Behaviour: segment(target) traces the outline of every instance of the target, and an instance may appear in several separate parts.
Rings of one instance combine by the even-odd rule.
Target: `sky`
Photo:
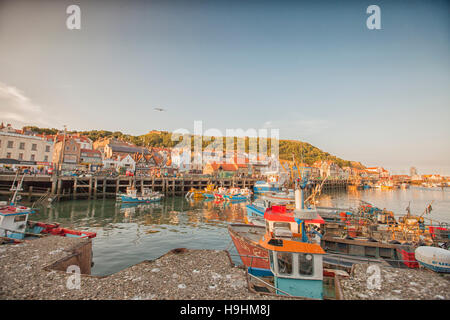
[[[194,121],[203,121],[203,129],[216,128],[225,133],[225,129],[279,129],[281,139],[299,139],[346,160],[360,161],[367,166],[382,166],[398,174],[408,173],[411,166],[417,167],[419,173],[450,174],[450,48],[449,3],[445,1],[230,1],[64,1],[42,1],[0,0],[0,120],[18,127],[25,125],[83,130],[102,129],[138,135],[154,129],[171,131],[182,128],[194,132]],[[66,8],[74,3],[81,8],[81,30],[68,30]],[[368,30],[366,7],[377,4],[381,11],[381,30]],[[164,112],[154,111],[155,107],[165,108]]]

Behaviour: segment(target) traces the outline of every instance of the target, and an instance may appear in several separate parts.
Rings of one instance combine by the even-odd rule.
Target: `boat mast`
[[[10,190],[13,191],[14,191],[14,193],[10,201],[10,205],[13,206],[15,205],[15,200],[16,202],[17,196],[19,191],[22,191],[22,183],[24,179],[25,175],[22,176],[21,180],[18,179],[19,171],[18,171],[15,178],[12,186]],[[15,186],[16,180],[17,179],[17,186]]]

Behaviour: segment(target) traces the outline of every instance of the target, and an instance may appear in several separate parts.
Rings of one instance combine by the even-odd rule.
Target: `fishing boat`
[[[272,276],[259,277],[260,281],[264,284],[273,288],[276,295],[284,295],[309,299],[317,299],[321,300],[328,297],[324,295],[324,275],[323,258],[325,251],[317,244],[286,239],[273,238],[269,234],[265,234],[259,242],[260,246],[267,251],[270,269]],[[259,278],[252,273],[248,273],[255,278]],[[337,295],[332,295],[333,299]]]
[[[208,184],[206,188],[205,187],[203,194],[202,192],[203,197],[209,199],[213,199],[215,197],[214,194],[216,190],[215,191],[215,186],[212,184]]]
[[[264,214],[266,210],[266,209],[270,207],[270,203],[268,200],[260,199],[256,199],[250,204],[246,205],[246,208],[247,218],[252,221],[253,224],[261,225],[265,225],[264,218]]]
[[[388,181],[383,181],[381,184],[381,190],[392,190],[394,187],[394,185],[392,181],[386,180]]]
[[[290,190],[285,190],[278,192],[270,192],[263,195],[262,198],[268,200],[272,202],[283,203],[287,204],[292,203],[295,201],[294,190],[292,189],[288,189]]]
[[[372,183],[368,182],[364,182],[366,183],[363,183],[363,189],[365,190],[369,189],[373,187]]]
[[[120,200],[124,203],[148,203],[160,201],[163,197],[163,195],[158,192],[153,192],[149,189],[147,188],[143,188],[141,193],[137,193],[137,189],[133,186],[129,186],[131,187],[127,187],[126,194],[124,194],[120,195]]]
[[[256,181],[254,185],[253,190],[254,194],[263,194],[269,192],[279,192],[281,187],[279,183],[275,181],[276,182],[260,181]]]
[[[412,215],[408,206],[406,215],[396,219],[391,211],[368,206],[362,206],[362,210],[348,214],[341,212],[339,221],[331,222],[324,224],[324,234],[322,238],[322,246],[328,252],[373,258],[381,258],[396,266],[403,265],[410,268],[417,268],[419,264],[415,257],[415,249],[419,246],[425,245],[435,247],[448,248],[450,242],[448,225],[433,223],[426,225],[424,215],[432,210],[430,202],[423,214],[419,216]]]
[[[195,188],[191,188],[189,192],[187,193],[185,197],[188,199],[192,198],[197,199],[207,198],[211,198],[211,199],[215,197],[215,189],[214,185],[210,184],[208,184],[207,187],[202,190],[197,189]]]
[[[223,196],[224,199],[230,201],[238,201],[249,200],[251,197],[251,193],[249,189],[231,188],[227,194],[226,192]]]
[[[318,232],[313,231],[324,222],[314,209],[305,208],[303,200],[303,192],[296,189],[296,210],[287,209],[285,205],[273,205],[264,212],[265,227],[256,225],[234,224],[228,226],[229,233],[244,264],[252,272],[259,274],[267,273],[269,269],[269,262],[267,258],[267,250],[263,250],[259,243],[259,239],[267,232],[277,238],[297,238],[304,242],[313,241],[321,243],[317,238]]]
[[[333,290],[329,290],[330,278],[334,281],[335,272],[324,269],[323,264],[323,258],[325,252],[320,245],[320,238],[311,231],[323,222],[315,211],[300,206],[300,201],[296,200],[296,210],[290,211],[284,206],[273,206],[265,212],[266,227],[234,224],[228,226],[230,235],[243,262],[247,269],[250,287],[254,290],[269,293],[271,288],[274,295],[285,295],[310,299],[322,299],[330,297],[323,293],[333,292],[330,298],[337,298]],[[298,193],[296,199],[301,197]]]
[[[60,227],[59,223],[52,223],[34,222],[29,220],[29,215],[34,214],[35,210],[29,207],[23,206],[16,204],[18,197],[18,192],[22,190],[22,184],[24,176],[19,181],[17,173],[11,189],[14,193],[9,203],[4,202],[0,203],[0,238],[2,242],[11,243],[16,243],[37,238],[44,235],[49,234],[67,237],[92,238],[96,237],[96,233],[92,232],[74,230]]]
[[[214,194],[214,198],[217,200],[224,200],[224,195],[227,194],[227,188],[223,187],[219,187],[216,192],[212,193]]]

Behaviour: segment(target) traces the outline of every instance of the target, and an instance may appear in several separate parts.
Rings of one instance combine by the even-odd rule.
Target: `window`
[[[11,154],[9,151],[6,156],[9,160],[11,158]]]
[[[50,152],[50,146],[47,145],[45,151],[46,152]]]
[[[8,141],[7,148],[13,148],[13,141]]]
[[[26,220],[26,215],[18,215],[14,217],[14,222],[22,222]]]
[[[33,153],[31,156],[31,161],[34,161],[35,160],[35,156]]]
[[[32,144],[32,150],[35,151],[37,150],[37,144]]]
[[[293,262],[292,253],[286,252],[277,252],[278,272],[281,275],[292,275],[292,270]]]
[[[23,142],[21,142],[19,146],[20,151],[21,150],[24,150],[25,148],[25,143]]]
[[[298,270],[300,275],[313,275],[314,258],[312,254],[306,253],[299,253],[298,256],[299,270]]]
[[[269,251],[269,258],[270,266],[271,270],[274,270],[274,266],[273,255],[274,252],[273,251]]]
[[[286,222],[274,222],[273,227],[276,228],[283,228],[291,230],[290,229],[290,223]]]
[[[23,153],[19,153],[19,160],[23,160]]]
[[[47,154],[44,158],[44,162],[48,162],[48,157]]]

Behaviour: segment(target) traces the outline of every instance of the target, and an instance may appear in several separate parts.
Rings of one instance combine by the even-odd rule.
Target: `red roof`
[[[83,153],[87,153],[101,155],[101,152],[99,150],[91,149],[81,149],[80,151]]]

